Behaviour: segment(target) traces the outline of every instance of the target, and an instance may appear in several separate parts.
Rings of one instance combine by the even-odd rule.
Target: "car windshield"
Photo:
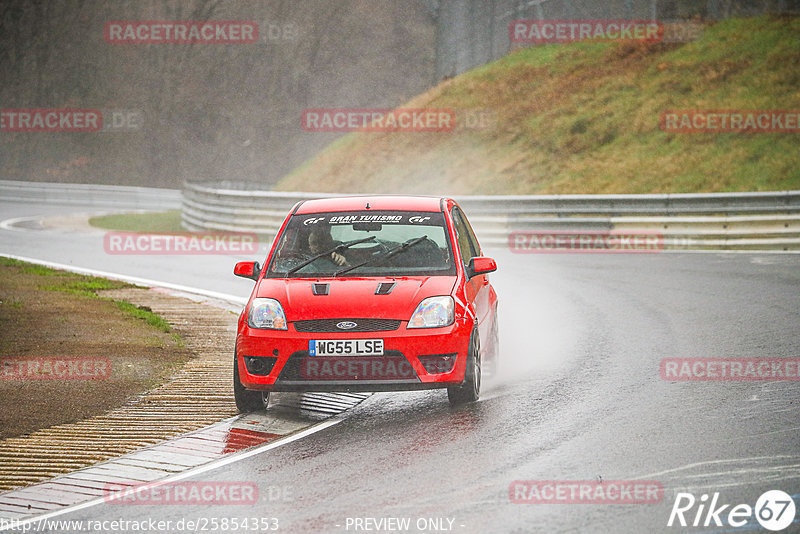
[[[454,275],[455,269],[443,214],[435,212],[382,211],[358,211],[293,215],[278,240],[278,245],[267,272],[267,277],[274,278],[290,277],[409,276]]]

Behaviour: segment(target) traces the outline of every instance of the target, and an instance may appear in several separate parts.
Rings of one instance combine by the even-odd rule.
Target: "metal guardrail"
[[[97,206],[128,209],[161,210],[179,209],[181,205],[181,190],[143,187],[41,182],[33,182],[0,180],[0,202],[25,202]]]
[[[730,250],[800,250],[800,191],[690,194],[613,195],[455,196],[468,215],[482,244],[489,246],[508,246],[510,237],[514,232],[535,231],[581,231],[652,232],[663,237],[665,248],[683,250],[723,249]],[[248,189],[256,184],[229,182],[184,183],[182,209],[182,223],[187,229],[197,231],[246,231],[273,237],[290,208],[300,200],[341,196],[332,194],[278,192]]]

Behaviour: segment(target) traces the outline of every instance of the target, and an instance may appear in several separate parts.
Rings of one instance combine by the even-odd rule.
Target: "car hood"
[[[307,279],[261,279],[255,296],[277,299],[282,305],[288,321],[316,319],[351,318],[379,318],[408,320],[421,300],[431,296],[450,295],[456,281],[456,276],[430,276],[428,277],[367,278]],[[375,294],[381,283],[385,291],[388,284],[395,284],[387,294]],[[314,295],[314,284],[319,284],[318,293],[327,284],[327,295]]]

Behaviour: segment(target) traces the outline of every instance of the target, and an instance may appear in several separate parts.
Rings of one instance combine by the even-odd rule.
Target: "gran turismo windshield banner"
[[[298,216],[304,226],[319,225],[333,225],[363,223],[374,223],[385,224],[443,226],[443,217],[441,213],[435,212],[412,212],[378,211],[370,213],[359,212],[337,212],[331,213],[302,215]]]

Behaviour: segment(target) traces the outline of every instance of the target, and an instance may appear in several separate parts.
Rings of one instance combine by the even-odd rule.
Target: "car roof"
[[[350,196],[310,200],[302,202],[293,213],[300,214],[345,211],[366,211],[368,205],[370,210],[441,212],[443,197],[384,195],[377,195],[373,196]]]

